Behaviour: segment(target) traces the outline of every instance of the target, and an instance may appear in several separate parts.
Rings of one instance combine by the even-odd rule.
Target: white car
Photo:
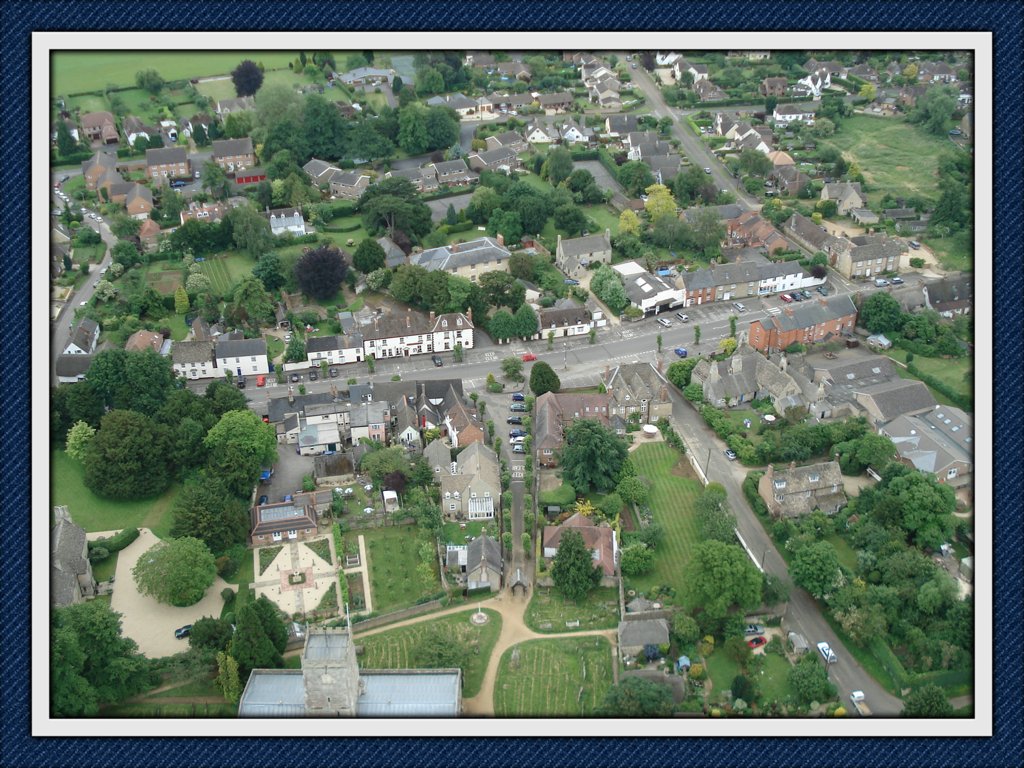
[[[89,213],[88,215],[90,219],[95,220],[98,218],[97,214],[93,213]]]
[[[836,663],[837,659],[836,655],[832,650],[827,642],[822,641],[822,642],[817,643],[817,647],[826,664]]]
[[[110,267],[103,267],[100,271],[99,275],[100,274],[102,275],[106,274],[109,268]]]
[[[84,307],[88,305],[88,300],[84,300],[79,303],[79,306]]]
[[[97,222],[102,224],[103,222],[103,221],[102,217],[98,216],[96,216],[96,220]]]

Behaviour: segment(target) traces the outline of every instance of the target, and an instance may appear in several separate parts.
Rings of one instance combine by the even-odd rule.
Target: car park
[[[748,624],[744,630],[744,635],[763,635],[765,631],[765,626],[758,624]]]
[[[537,360],[537,356],[532,353],[527,353],[522,355],[522,362],[531,362]]]
[[[836,663],[837,659],[836,655],[827,642],[822,641],[817,643],[817,647],[821,655],[827,664]]]
[[[687,314],[681,312],[677,312],[675,316],[682,322],[688,322],[689,318]]]
[[[441,357],[437,355],[433,355],[431,359],[435,367],[443,367],[443,361]]]
[[[746,312],[746,308],[744,304],[740,302],[733,302],[734,308],[740,313]]]
[[[507,424],[514,425],[521,425],[523,422],[522,417],[516,416],[511,416],[507,418]]]
[[[174,635],[176,639],[184,639],[189,637],[191,631],[192,625],[188,624],[181,627],[175,630]]]
[[[781,293],[780,296],[781,300],[786,303],[791,303],[794,301],[792,297],[785,293]]]
[[[314,370],[310,370],[309,373],[309,381],[317,381],[319,377],[318,373]]]
[[[511,396],[512,401],[517,402],[525,402],[525,397],[524,393],[518,392],[514,392]]]
[[[737,457],[736,453],[730,449],[726,449],[723,454],[731,461],[736,459]]]
[[[687,350],[681,347],[677,347],[674,351],[676,355],[680,358],[687,358]]]
[[[258,375],[256,381],[256,387],[264,387],[266,384],[266,377],[263,375]]]
[[[755,649],[763,646],[767,644],[768,642],[767,638],[763,636],[757,636],[750,639],[747,644],[751,649]]]
[[[515,402],[510,405],[510,411],[515,412],[526,412],[526,407],[524,403]]]
[[[893,276],[895,277],[892,277],[890,282],[895,285],[902,284],[904,283],[904,281],[901,277],[897,276]]]

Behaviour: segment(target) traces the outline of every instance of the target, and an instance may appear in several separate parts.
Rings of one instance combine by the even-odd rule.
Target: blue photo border
[[[713,3],[599,1],[586,3],[478,2],[454,4],[434,1],[381,3],[235,2],[33,2],[10,0],[1,6],[3,94],[0,106],[0,152],[4,160],[3,266],[0,270],[4,376],[2,460],[6,514],[2,544],[4,664],[0,665],[4,706],[0,726],[0,764],[11,766],[243,766],[380,765],[569,766],[754,765],[761,766],[1007,766],[1019,764],[1022,751],[1021,684],[1022,570],[1020,352],[1021,253],[1022,99],[1021,47],[1024,7],[1018,2],[753,1]],[[31,685],[29,624],[31,592],[48,588],[29,581],[29,483],[48,483],[41,467],[31,472],[28,416],[33,395],[29,366],[29,228],[31,32],[53,30],[327,30],[340,28],[375,30],[790,30],[991,31],[994,36],[995,110],[994,233],[994,349],[976,352],[995,355],[995,474],[998,530],[994,538],[994,737],[986,738],[861,738],[841,740],[798,738],[661,738],[649,729],[636,739],[600,738],[600,721],[594,721],[594,738],[272,739],[248,738],[32,738],[30,726]],[[325,721],[324,735],[344,732],[338,721]]]

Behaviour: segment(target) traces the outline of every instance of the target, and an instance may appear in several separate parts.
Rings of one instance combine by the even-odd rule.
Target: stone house
[[[800,467],[791,462],[789,469],[781,470],[771,464],[758,483],[758,492],[767,505],[770,513],[777,519],[784,517],[800,517],[818,509],[829,515],[833,515],[848,503],[838,462],[834,460]]]

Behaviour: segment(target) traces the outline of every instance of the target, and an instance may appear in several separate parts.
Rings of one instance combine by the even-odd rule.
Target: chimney
[[[606,241],[610,243],[610,228],[606,228],[605,233],[605,237]]]
[[[432,326],[435,320],[435,312],[430,310],[429,315],[429,322]]]
[[[406,321],[406,325],[407,329],[411,329],[411,308],[410,306],[407,310]]]
[[[559,248],[562,240],[562,235],[558,233],[557,237],[556,250]]]
[[[379,320],[378,316],[375,315],[373,319],[374,327],[375,332],[379,331]]]
[[[789,470],[792,471],[796,469],[796,465],[795,460],[791,461],[789,466]]]
[[[834,461],[837,463],[839,463],[840,455],[837,451],[834,455]]]
[[[730,360],[730,370],[732,374],[737,374],[741,373],[742,369],[742,354],[734,354]]]
[[[505,243],[503,234],[499,232],[499,233],[496,234],[496,240],[499,246],[504,246]]]
[[[458,253],[459,249],[459,244],[457,243],[452,243],[449,247],[449,251],[453,254]]]
[[[474,322],[473,321],[473,314],[472,307],[468,307],[466,311],[466,316],[470,323]]]
[[[293,404],[294,402],[294,391],[292,386],[289,386],[288,391],[288,398],[289,404]]]

